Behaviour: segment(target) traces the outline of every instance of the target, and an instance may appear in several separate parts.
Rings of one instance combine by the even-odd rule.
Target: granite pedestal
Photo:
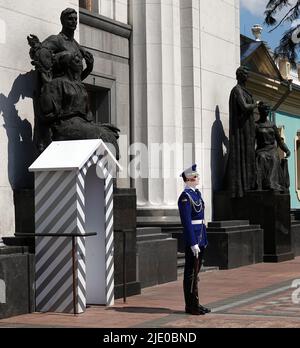
[[[176,281],[177,280],[178,262],[178,241],[174,235],[175,232],[180,231],[182,235],[182,228],[178,210],[172,210],[158,209],[154,210],[148,209],[144,209],[138,210],[137,224],[138,228],[137,243],[138,241],[138,254],[139,276],[142,288],[153,286],[159,284]]]
[[[20,247],[9,247],[5,246],[0,248],[0,319],[23,314],[34,312],[35,308],[34,279],[34,255],[28,253],[28,248]]]
[[[142,288],[148,287],[169,282],[176,281],[177,279],[177,240],[171,237],[171,235],[167,233],[162,233],[162,229],[159,227],[141,227],[137,229],[138,268],[139,280],[140,280]]]
[[[33,254],[35,253],[35,240],[32,234],[34,233],[35,229],[34,214],[35,210],[34,205],[34,189],[21,189],[17,190],[14,190],[15,221],[15,236],[11,237],[4,237],[3,240],[6,246],[24,246],[28,247],[29,252]]]
[[[291,224],[290,211],[290,195],[286,193],[267,191],[250,191],[242,198],[231,198],[230,192],[219,192],[214,194],[214,221],[235,220],[249,220],[251,224],[259,224],[264,231],[264,262],[280,262],[289,260],[294,258],[294,254],[292,250]]]
[[[136,229],[136,193],[135,189],[119,189],[115,188],[113,198],[114,196],[114,255],[115,279],[114,277],[115,285],[115,299],[123,297],[123,287],[124,255],[123,251],[124,245],[124,236],[125,238],[125,255],[126,265],[125,269],[126,295],[129,296],[136,295],[141,293],[141,285],[139,281],[137,281],[137,252]]]
[[[291,219],[292,239],[292,244],[293,250],[295,257],[300,256],[300,209],[292,209],[291,212]]]
[[[204,261],[205,266],[213,266],[218,267],[221,269],[230,269],[239,267],[263,262],[263,231],[259,225],[249,225],[249,221],[222,221],[209,223],[207,230],[209,245],[205,252]]]
[[[295,217],[292,217],[291,222],[292,240],[292,246],[295,257],[300,256],[300,219],[295,219]]]

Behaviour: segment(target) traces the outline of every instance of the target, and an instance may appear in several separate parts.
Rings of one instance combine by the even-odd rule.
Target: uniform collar
[[[187,191],[189,189],[194,191],[195,192],[196,192],[196,188],[191,187],[188,185],[186,185],[185,188]]]

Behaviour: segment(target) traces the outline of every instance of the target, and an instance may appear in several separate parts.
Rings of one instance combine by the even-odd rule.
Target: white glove
[[[191,249],[195,257],[198,259],[198,256],[200,252],[200,249],[197,243],[196,245],[192,246],[191,245]]]

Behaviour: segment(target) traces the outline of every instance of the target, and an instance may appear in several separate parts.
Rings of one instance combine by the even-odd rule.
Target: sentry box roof
[[[121,171],[122,168],[112,153],[101,139],[93,139],[91,140],[79,140],[52,142],[38,158],[29,168],[29,172],[54,171],[59,171],[80,170],[93,155],[97,150],[102,151],[107,153],[111,160],[113,160]]]

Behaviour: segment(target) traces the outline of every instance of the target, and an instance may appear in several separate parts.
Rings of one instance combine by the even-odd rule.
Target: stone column
[[[135,179],[138,198],[138,206],[151,209],[177,209],[177,198],[183,186],[179,175],[184,168],[197,162],[201,177],[200,187],[206,202],[206,216],[209,221],[211,217],[212,190],[220,186],[223,177],[226,158],[224,154],[228,139],[228,103],[230,91],[235,84],[235,70],[240,64],[239,53],[240,47],[239,34],[239,0],[233,0],[130,0],[130,23],[133,27],[132,48],[132,88],[133,140],[144,144],[149,148],[152,143],[166,143],[179,145],[176,153],[177,165],[168,165],[176,174],[178,179]],[[168,169],[164,157],[168,157],[168,148],[162,150],[163,158],[158,164],[145,157],[145,161],[149,163],[148,173],[155,171],[159,174]],[[184,144],[192,144],[190,151],[184,151]]]
[[[229,113],[229,99],[230,91],[235,83],[235,71],[240,62],[239,0],[230,1],[214,0],[186,0],[181,2],[181,43],[182,67],[183,139],[184,143],[193,143],[193,162],[197,163],[200,176],[200,188],[206,203],[206,219],[210,221],[212,214],[212,194],[214,190],[221,188],[225,171],[228,141]]]
[[[200,61],[201,71],[200,75],[201,97],[201,111],[202,125],[201,123],[203,150],[201,154],[201,159],[196,159],[201,165],[201,169],[202,185],[201,189],[206,203],[206,218],[209,220],[212,214],[212,194],[214,190],[218,190],[222,187],[228,151],[229,121],[229,99],[230,91],[236,83],[235,72],[240,63],[240,40],[239,17],[239,0],[216,0],[212,1],[208,0],[198,0],[199,4],[200,30]]]
[[[202,158],[202,143],[203,139],[202,130],[202,114],[201,109],[202,101],[201,78],[201,63],[200,40],[200,17],[199,13],[200,7],[199,0],[189,0],[180,2],[181,18],[181,46],[182,64],[181,68],[182,78],[182,118],[183,128],[182,126],[183,142],[186,144],[193,143],[192,152],[192,158],[184,158],[184,167],[190,167],[191,163],[187,163],[191,160],[198,163],[198,170],[202,168],[202,163],[196,161]]]
[[[135,185],[137,189],[138,207],[153,209],[171,209],[177,207],[177,199],[180,189],[179,184],[180,180],[179,175],[182,168],[182,151],[176,151],[176,145],[182,146],[181,60],[180,43],[180,0],[130,0],[130,21],[133,27],[132,48],[132,81],[133,98],[132,102],[133,112],[133,139],[135,143],[144,143],[148,148],[149,152],[147,172],[150,178],[135,179]],[[176,163],[168,159],[177,158]]]

